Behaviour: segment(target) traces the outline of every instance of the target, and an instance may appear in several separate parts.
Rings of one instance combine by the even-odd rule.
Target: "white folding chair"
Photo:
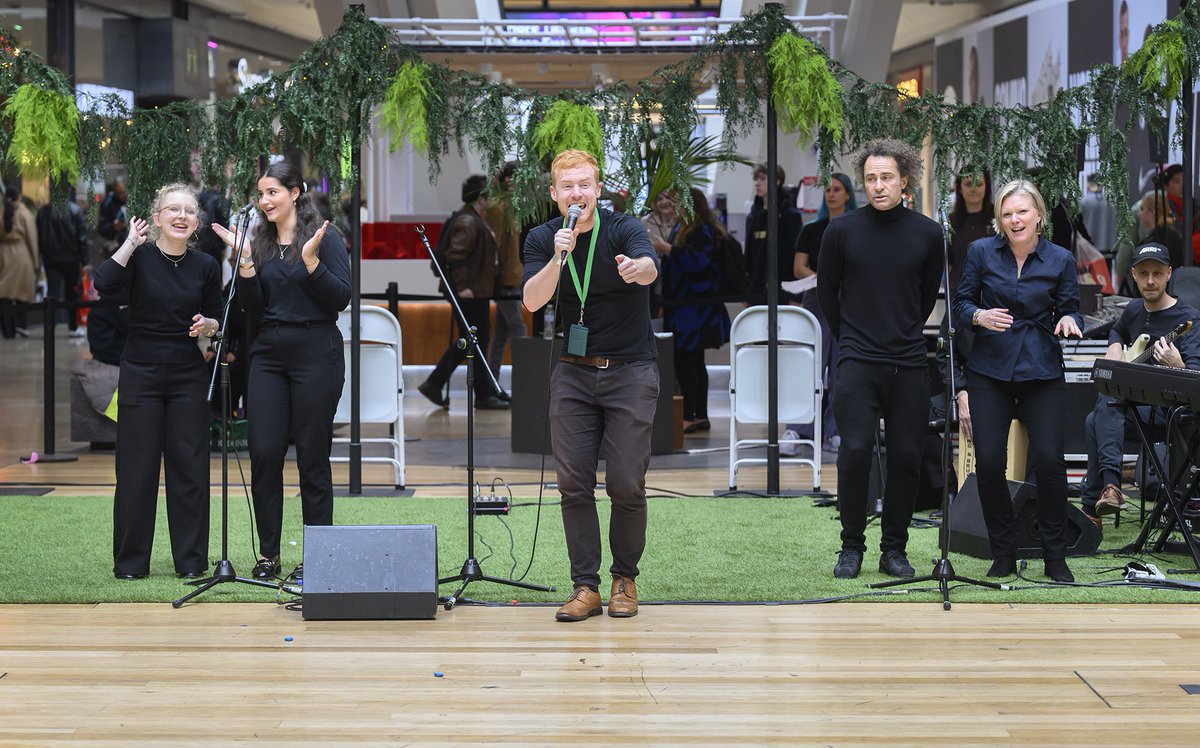
[[[401,489],[405,484],[402,354],[402,333],[397,319],[386,308],[362,305],[360,317],[360,395],[359,399],[360,423],[390,424],[392,431],[391,437],[361,438],[362,444],[388,444],[392,456],[362,456],[362,462],[389,463],[393,466],[395,486]],[[351,418],[350,378],[351,337],[350,332],[351,312],[347,309],[340,312],[337,324],[343,335],[346,377],[334,419],[335,423],[349,423]],[[331,462],[349,462],[349,457],[331,456]],[[338,444],[349,444],[350,438],[340,437],[332,440]]]
[[[779,442],[811,447],[811,457],[780,458],[780,464],[810,465],[813,473],[812,490],[820,491],[823,380],[821,354],[821,328],[815,316],[800,306],[778,307],[777,327],[778,383],[777,418],[779,423],[813,424],[813,438],[780,440]],[[730,398],[730,449],[729,482],[730,490],[737,490],[737,468],[742,465],[760,465],[768,463],[766,457],[739,457],[739,450],[766,445],[768,438],[738,438],[738,424],[763,424],[769,422],[768,372],[768,306],[754,306],[743,310],[732,323],[730,338],[729,392]]]

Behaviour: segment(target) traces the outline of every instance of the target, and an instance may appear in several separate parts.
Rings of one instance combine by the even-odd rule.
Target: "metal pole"
[[[1192,248],[1193,220],[1193,202],[1195,171],[1192,159],[1192,120],[1194,96],[1192,75],[1189,68],[1183,79],[1180,105],[1183,113],[1182,162],[1183,169],[1182,218],[1183,253],[1185,267],[1194,265]],[[1180,7],[1185,8],[1190,0],[1181,0]]]
[[[349,222],[351,238],[351,369],[350,373],[351,413],[351,428],[349,448],[349,494],[362,494],[362,452],[360,411],[361,405],[360,389],[361,381],[360,353],[361,289],[361,242],[360,209],[361,140],[360,135],[361,113],[356,113],[354,136],[351,155],[351,167],[353,171],[350,218]]]
[[[55,322],[57,307],[54,297],[48,297],[44,300],[43,315],[43,421],[44,443],[42,452],[38,455],[37,462],[65,462],[77,460],[77,456],[72,454],[59,455],[55,453],[55,415],[56,411],[55,388],[56,357],[55,342]]]
[[[778,304],[779,278],[778,268],[779,238],[779,187],[776,176],[778,159],[776,113],[771,98],[768,94],[766,108],[767,176],[768,185],[767,198],[767,221],[766,274],[768,317],[768,430],[767,457],[767,494],[776,494],[780,493],[780,473],[778,431]]]

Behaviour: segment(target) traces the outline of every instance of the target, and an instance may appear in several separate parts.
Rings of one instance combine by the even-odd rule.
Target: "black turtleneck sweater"
[[[933,309],[941,276],[942,230],[935,221],[901,206],[882,212],[868,204],[830,223],[823,237],[819,257],[817,290],[821,308],[839,345],[841,359],[908,367],[925,365],[924,323]]]

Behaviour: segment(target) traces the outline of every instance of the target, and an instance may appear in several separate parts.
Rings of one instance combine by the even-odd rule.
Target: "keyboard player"
[[[1141,298],[1130,301],[1110,332],[1106,358],[1127,362],[1130,345],[1145,333],[1151,341],[1145,363],[1200,371],[1200,330],[1193,329],[1170,341],[1172,331],[1177,331],[1182,323],[1200,321],[1200,311],[1165,292],[1172,273],[1167,247],[1152,242],[1135,249],[1131,274]],[[1118,400],[1101,394],[1085,422],[1085,445],[1088,457],[1087,472],[1081,487],[1082,510],[1098,528],[1102,529],[1102,515],[1120,513],[1125,501],[1120,478],[1126,418],[1126,409],[1112,406]],[[1143,416],[1147,415],[1150,406],[1139,406]]]

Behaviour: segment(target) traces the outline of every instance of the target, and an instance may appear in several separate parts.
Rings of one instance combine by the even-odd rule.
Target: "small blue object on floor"
[[[284,641],[289,642],[293,641],[293,637],[291,636],[285,636],[284,639]]]
[[[435,678],[440,678],[444,677],[444,673],[443,673],[439,671],[436,671],[433,673]]]

